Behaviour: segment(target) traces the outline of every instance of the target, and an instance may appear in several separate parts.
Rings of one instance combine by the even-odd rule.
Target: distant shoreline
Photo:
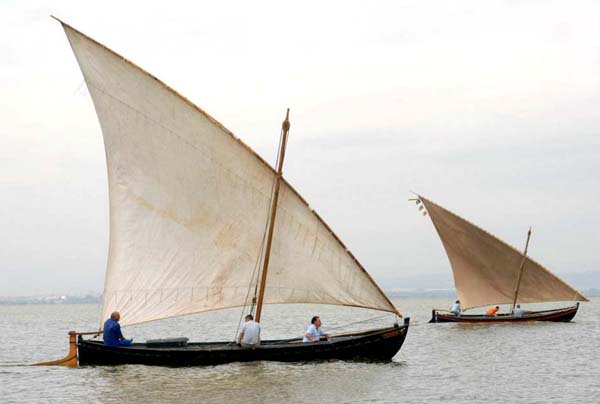
[[[102,295],[96,295],[74,296],[62,295],[60,296],[36,296],[0,297],[0,305],[24,305],[47,304],[74,304],[91,303],[98,304],[102,302]]]
[[[64,295],[62,296],[30,296],[8,297],[0,297],[0,305],[24,305],[47,304],[98,304],[102,303],[102,295],[70,296]],[[389,297],[398,299],[407,298],[446,298],[453,299],[456,295],[455,289],[392,289],[384,291]],[[580,291],[587,297],[600,297],[600,289],[595,288],[591,288]]]

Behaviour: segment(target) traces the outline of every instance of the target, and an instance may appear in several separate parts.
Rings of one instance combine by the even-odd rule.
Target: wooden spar
[[[527,234],[527,238],[525,247],[520,267],[520,271],[514,299],[510,312],[513,313],[514,311],[518,296],[521,281],[524,270],[524,265],[526,261],[529,241],[530,241],[531,231],[531,227],[530,227]]]
[[[282,175],[283,163],[285,155],[285,151],[287,142],[287,138],[290,126],[289,117],[289,109],[288,107],[285,119],[282,125],[282,138],[279,153],[279,157],[274,190],[273,197],[271,205],[268,231],[265,250],[265,254],[260,283],[256,312],[255,321],[260,322],[264,297],[267,275],[275,221]]]
[[[78,363],[77,358],[77,343],[76,341],[78,333],[74,331],[69,331],[69,352],[65,358],[58,360],[53,361],[36,363],[31,366],[65,366],[73,368],[77,366]]]

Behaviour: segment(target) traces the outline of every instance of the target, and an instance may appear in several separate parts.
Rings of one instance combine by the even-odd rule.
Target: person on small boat
[[[456,300],[452,307],[450,311],[456,316],[460,316],[461,312],[461,307],[460,300]]]
[[[499,311],[499,306],[495,306],[487,310],[486,313],[487,316],[496,316],[498,311]]]
[[[109,319],[104,323],[103,336],[103,341],[106,346],[122,346],[127,347],[132,345],[132,339],[125,339],[121,331],[119,322],[120,318],[120,314],[117,310],[111,314]]]
[[[521,318],[524,316],[525,312],[526,311],[522,309],[520,305],[517,305],[514,311],[514,314],[515,318]]]
[[[314,316],[311,320],[311,324],[308,328],[303,339],[303,342],[317,342],[321,340],[326,340],[329,338],[329,334],[326,334],[321,328],[322,323],[319,316]]]
[[[254,321],[253,315],[250,314],[245,317],[245,322],[241,330],[239,337],[239,344],[244,348],[251,348],[249,349],[257,348],[260,344],[260,324]]]

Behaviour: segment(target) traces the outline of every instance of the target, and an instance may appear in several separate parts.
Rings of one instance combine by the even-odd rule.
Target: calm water
[[[22,364],[59,358],[66,354],[68,329],[89,330],[98,325],[99,306],[93,305],[60,305],[0,306],[0,402],[71,402],[75,403],[126,402],[134,403],[161,402],[191,403],[196,402],[250,402],[273,403],[288,402],[375,403],[392,402],[429,403],[600,403],[600,298],[583,305],[573,323],[544,323],[491,325],[427,324],[431,308],[448,306],[449,301],[400,299],[395,302],[414,324],[401,351],[391,363],[368,363],[333,361],[314,363],[250,363],[191,368],[167,368],[136,366],[64,368],[60,367],[29,367]],[[240,310],[229,310],[167,320],[162,322],[125,328],[124,333],[140,341],[153,337],[186,336],[193,340],[220,340],[233,338]],[[310,315],[321,314],[326,329],[381,314],[362,310],[308,305],[286,306],[269,306],[263,318],[263,338],[287,337],[302,334]],[[338,329],[364,328],[393,322],[392,316],[367,323]]]

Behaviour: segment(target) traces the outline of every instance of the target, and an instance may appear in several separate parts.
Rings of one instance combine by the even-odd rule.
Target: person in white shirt
[[[245,317],[245,322],[241,329],[239,337],[239,344],[244,348],[257,348],[260,344],[260,324],[254,321],[253,315],[250,314]]]
[[[461,308],[460,301],[458,300],[456,300],[451,309],[451,312],[456,316],[460,316],[461,312]]]
[[[311,324],[308,328],[303,339],[303,342],[317,342],[321,340],[321,339],[326,340],[329,338],[329,334],[327,334],[320,328],[322,324],[320,319],[318,316],[314,316],[311,320]]]
[[[525,312],[520,306],[521,305],[517,305],[514,311],[514,314],[515,318],[521,318],[524,316]]]

